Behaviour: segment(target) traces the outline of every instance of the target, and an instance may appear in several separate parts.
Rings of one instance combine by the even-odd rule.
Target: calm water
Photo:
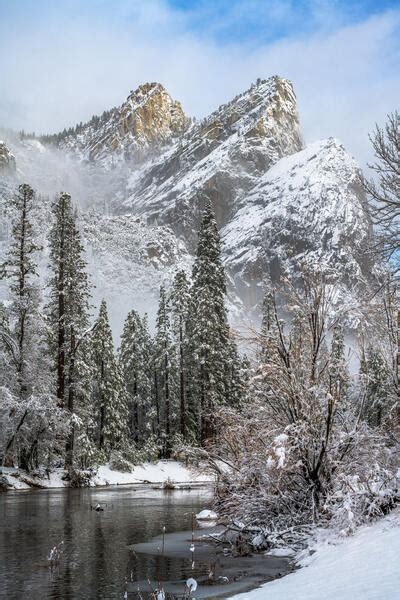
[[[13,492],[0,494],[0,597],[19,600],[52,598],[63,599],[94,599],[123,598],[126,580],[154,579],[167,580],[185,579],[190,573],[190,561],[159,556],[136,555],[127,547],[131,544],[146,541],[160,533],[164,524],[168,533],[190,529],[191,514],[206,506],[210,499],[206,490],[166,492],[124,487],[123,488]],[[50,547],[64,540],[64,556],[59,567],[51,572],[46,560]],[[98,502],[107,504],[103,513],[97,513],[89,509]]]

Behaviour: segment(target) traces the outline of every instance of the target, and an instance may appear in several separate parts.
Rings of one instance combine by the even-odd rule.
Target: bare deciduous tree
[[[364,187],[371,201],[370,204],[373,220],[379,227],[379,232],[380,247],[386,255],[398,263],[399,259],[400,239],[400,114],[396,111],[389,115],[385,125],[382,129],[377,124],[374,132],[370,136],[376,159],[375,163],[369,166],[375,174],[375,180],[363,179]]]

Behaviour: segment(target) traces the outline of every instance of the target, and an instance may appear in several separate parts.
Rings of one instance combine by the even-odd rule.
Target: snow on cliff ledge
[[[371,227],[360,182],[360,171],[357,164],[336,139],[330,138],[311,144],[301,151],[282,158],[265,173],[245,198],[236,214],[222,230],[226,266],[241,279],[253,281],[261,280],[267,264],[269,265],[271,279],[275,280],[304,260],[321,268],[336,268],[349,280],[360,279],[366,270],[364,250],[371,234]]]

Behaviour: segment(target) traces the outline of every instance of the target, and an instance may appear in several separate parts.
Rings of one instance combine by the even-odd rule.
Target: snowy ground
[[[177,485],[181,484],[185,485],[190,484],[198,485],[207,483],[210,481],[209,477],[195,472],[181,463],[170,460],[166,460],[155,463],[148,463],[136,466],[131,473],[121,472],[112,470],[108,465],[104,465],[99,468],[96,475],[93,480],[93,486],[140,484],[146,483],[162,485],[165,481],[170,481]],[[45,478],[35,478],[22,471],[11,469],[0,468],[2,472],[6,477],[13,489],[28,489],[32,487],[45,488],[59,488],[68,487],[68,483],[61,479],[65,472],[63,469],[58,469],[50,473],[49,479]]]
[[[372,525],[362,527],[351,537],[335,542],[332,536],[316,545],[316,553],[300,561],[303,568],[278,580],[265,584],[259,589],[246,593],[233,596],[230,600],[400,600],[400,509],[396,512]]]

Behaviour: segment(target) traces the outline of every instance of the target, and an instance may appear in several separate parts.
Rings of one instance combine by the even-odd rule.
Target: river
[[[0,494],[0,598],[18,600],[48,599],[111,599],[124,598],[125,580],[132,581],[147,579],[158,580],[184,579],[191,574],[190,559],[186,559],[146,554],[135,555],[128,547],[133,544],[143,542],[159,534],[165,525],[166,532],[176,532],[190,529],[191,515],[208,505],[211,497],[206,490],[164,492],[143,487],[115,487],[107,488],[44,490],[21,492],[9,492]],[[51,547],[63,541],[63,554],[59,567],[49,569],[47,558]],[[89,507],[101,502],[104,512],[95,512]],[[199,563],[195,575],[199,575],[206,567]],[[138,597],[130,593],[129,598]]]

